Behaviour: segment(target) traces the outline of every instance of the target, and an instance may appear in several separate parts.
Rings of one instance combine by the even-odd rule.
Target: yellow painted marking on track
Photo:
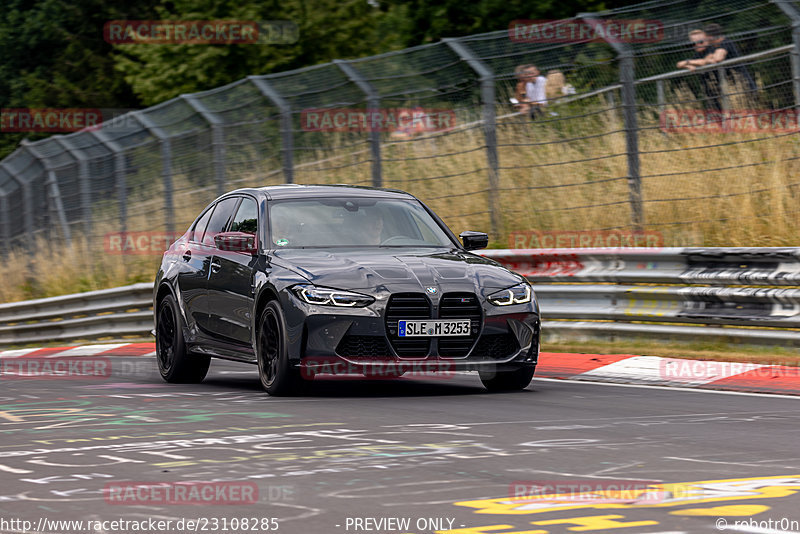
[[[771,510],[769,506],[755,505],[730,505],[728,506],[722,506],[706,508],[696,508],[671,511],[670,514],[675,515],[700,516],[711,516],[715,517],[726,516],[749,517]]]
[[[533,514],[582,509],[594,509],[598,510],[656,508],[672,507],[694,504],[742,500],[779,498],[795,495],[800,491],[800,475],[790,476],[760,477],[704,481],[675,484],[665,483],[652,485],[643,496],[632,503],[601,503],[594,502],[584,503],[576,502],[576,495],[538,495],[534,498],[518,497],[507,497],[456,502],[455,505],[476,508],[475,513],[511,515]]]
[[[436,534],[487,534],[494,533],[499,530],[504,530],[514,528],[512,525],[490,525],[488,526],[462,528],[443,531],[436,531]],[[528,530],[524,531],[504,532],[496,534],[547,534],[550,532],[546,530]]]
[[[635,527],[640,526],[658,525],[658,521],[645,520],[641,521],[626,522],[616,521],[616,519],[622,519],[626,516],[620,515],[598,515],[594,516],[574,517],[573,518],[549,520],[532,522],[535,525],[553,525],[572,524],[577,525],[567,529],[571,531],[588,531]]]

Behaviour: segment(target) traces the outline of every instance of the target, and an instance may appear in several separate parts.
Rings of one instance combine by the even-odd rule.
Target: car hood
[[[346,249],[333,251],[329,250],[291,249],[276,251],[273,257],[275,262],[299,274],[316,285],[344,289],[399,292],[419,292],[435,286],[438,291],[467,291],[486,295],[487,291],[508,288],[524,280],[520,275],[509,271],[493,260],[462,251],[441,249],[383,249]]]

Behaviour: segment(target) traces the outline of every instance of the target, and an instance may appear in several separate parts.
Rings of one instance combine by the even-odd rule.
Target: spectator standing
[[[710,40],[705,31],[696,29],[689,32],[689,39],[693,49],[694,56],[690,59],[679,61],[677,67],[694,71],[697,67],[706,65],[708,56],[712,53],[709,47]],[[719,111],[721,108],[719,89],[719,83],[715,72],[711,71],[707,71],[700,74],[700,81],[703,94],[704,107],[709,110]]]
[[[706,26],[704,30],[710,45],[711,54],[706,57],[706,64],[712,64],[719,63],[723,61],[740,57],[742,55],[736,44],[725,36],[721,25],[715,23],[711,23]],[[747,67],[743,65],[728,68],[726,73],[730,78],[730,75],[735,73],[746,86],[749,91],[756,91],[757,88],[753,78]]]

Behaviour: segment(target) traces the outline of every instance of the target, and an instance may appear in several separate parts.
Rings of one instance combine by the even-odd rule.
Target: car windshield
[[[273,246],[285,248],[370,247],[453,247],[454,243],[420,203],[412,200],[361,198],[313,198],[309,199],[278,200],[269,202],[271,238]]]

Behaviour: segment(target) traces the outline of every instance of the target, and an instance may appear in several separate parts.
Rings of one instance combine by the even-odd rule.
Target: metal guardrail
[[[140,283],[128,286],[15,303],[0,304],[0,346],[100,338],[104,337],[147,336],[153,327],[152,302],[153,285],[149,283]]]
[[[800,248],[680,248],[638,249],[572,249],[490,250],[483,253],[527,277],[534,285],[543,315],[543,334],[554,337],[619,338],[641,337],[770,345],[800,346]]]
[[[534,285],[543,315],[545,334],[563,337],[636,337],[711,340],[756,344],[800,346],[800,248],[679,248],[632,249],[579,249],[486,250],[483,254],[526,276]],[[119,288],[16,303],[0,304],[0,346],[107,337],[148,336],[152,328],[152,284],[142,283]]]

